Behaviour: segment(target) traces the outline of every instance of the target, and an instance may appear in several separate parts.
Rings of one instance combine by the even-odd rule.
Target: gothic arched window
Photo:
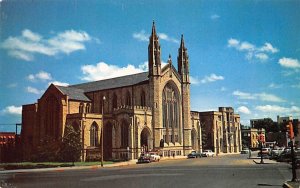
[[[128,125],[124,120],[121,126],[121,148],[127,148],[128,144],[128,139],[129,129],[128,131],[129,127]]]
[[[98,132],[98,127],[97,123],[94,122],[91,127],[90,132],[90,146],[94,146],[94,147],[99,145]]]
[[[45,126],[46,134],[51,137],[56,138],[58,138],[59,132],[58,134],[59,128],[59,123],[58,118],[59,120],[59,114],[60,106],[58,101],[54,95],[52,95],[46,99],[46,109]]]
[[[167,84],[164,89],[162,94],[163,98],[163,114],[162,112],[163,118],[163,126],[166,130],[166,137],[167,141],[165,142],[175,142],[175,136],[173,135],[178,135],[179,127],[179,117],[180,119],[179,110],[179,106],[180,102],[179,97],[178,90],[174,89],[174,86],[170,84]]]

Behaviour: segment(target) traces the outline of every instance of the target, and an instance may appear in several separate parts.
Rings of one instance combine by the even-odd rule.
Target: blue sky
[[[299,1],[177,1],[73,1],[16,1],[0,0],[1,21],[0,40],[0,130],[14,130],[14,126],[2,124],[13,124],[21,122],[21,105],[36,102],[51,82],[63,85],[74,84],[116,76],[146,71],[148,40],[153,20],[155,20],[157,32],[159,33],[163,62],[167,62],[168,55],[171,54],[173,62],[177,66],[177,56],[181,34],[183,34],[190,59],[190,73],[192,78],[191,93],[191,109],[199,111],[216,110],[220,106],[232,106],[241,116],[242,124],[249,125],[249,119],[256,118],[270,117],[276,120],[276,115],[284,116],[289,115],[300,119],[300,112],[300,21]]]

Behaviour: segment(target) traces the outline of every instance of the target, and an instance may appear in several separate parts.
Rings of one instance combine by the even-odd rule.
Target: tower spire
[[[184,83],[188,83],[190,82],[189,79],[189,58],[187,52],[187,48],[185,48],[183,33],[181,36],[181,41],[180,46],[178,50],[178,71],[181,76],[183,84]]]
[[[160,48],[159,39],[156,33],[155,23],[153,20],[151,35],[149,39],[148,52],[148,62],[149,72],[149,76],[157,76],[161,74],[161,69]]]

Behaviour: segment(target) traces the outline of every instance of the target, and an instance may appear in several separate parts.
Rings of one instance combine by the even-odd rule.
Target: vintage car
[[[188,153],[188,158],[201,158],[201,153],[197,153],[196,151],[192,151],[189,155]]]
[[[142,155],[138,158],[138,162],[136,163],[150,163],[151,162],[151,158],[150,154],[146,153],[145,153],[141,154]]]
[[[160,156],[155,152],[151,152],[149,153],[151,162],[156,162],[160,161]]]
[[[211,150],[204,150],[201,155],[203,156],[201,157],[213,157],[214,156],[214,152]]]

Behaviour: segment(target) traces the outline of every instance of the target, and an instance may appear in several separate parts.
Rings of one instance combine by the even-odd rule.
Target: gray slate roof
[[[63,94],[68,95],[69,98],[74,100],[87,101],[92,101],[83,93],[85,92],[81,89],[74,88],[70,87],[62,86],[57,86],[56,84],[56,86]]]
[[[103,80],[85,83],[82,84],[72,85],[68,87],[76,88],[84,90],[84,92],[88,92],[116,88],[128,86],[135,85],[148,80],[148,72],[143,72],[141,73],[130,75],[114,78]]]
[[[148,72],[144,72],[142,73],[141,73],[120,77],[97,81],[80,84],[67,86],[56,86],[63,94],[68,95],[70,99],[84,101],[91,101],[85,94],[86,92],[90,92],[94,91],[103,90],[122,87],[134,85],[141,83],[145,81],[148,81]]]

